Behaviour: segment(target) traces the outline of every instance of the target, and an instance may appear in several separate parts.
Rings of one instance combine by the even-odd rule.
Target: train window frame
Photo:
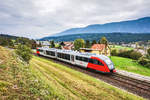
[[[42,52],[45,50],[37,49],[37,51]]]
[[[102,66],[104,66],[104,64],[102,64],[99,60],[95,59],[91,59],[90,57],[89,62],[90,63]],[[96,61],[98,62],[93,62]]]
[[[76,60],[80,61],[89,62],[89,58],[80,56],[76,56]],[[85,59],[86,59],[86,60],[85,61]]]
[[[51,56],[55,56],[55,52],[54,51],[50,51],[46,50],[46,54]]]
[[[76,56],[76,60],[78,60],[78,56]]]
[[[83,56],[82,61],[87,62],[89,61],[89,58],[85,57],[84,58]]]
[[[82,61],[82,57],[80,56],[79,55],[79,60]]]

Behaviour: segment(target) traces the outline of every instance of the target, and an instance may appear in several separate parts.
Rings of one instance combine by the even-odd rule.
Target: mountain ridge
[[[66,41],[74,41],[76,39],[81,38],[85,40],[93,41],[94,40],[99,41],[101,37],[105,37],[107,38],[109,42],[116,42],[114,43],[122,42],[126,43],[133,42],[142,41],[146,41],[150,40],[150,33],[144,33],[140,34],[132,33],[124,33],[126,34],[122,33],[97,33],[89,34],[91,33],[88,33],[84,34],[77,34],[65,35],[61,36],[45,37],[40,39],[41,41],[45,41],[49,40],[49,41],[53,40],[57,42]]]
[[[67,35],[76,34],[85,33],[83,34],[90,33],[111,33],[116,32],[127,33],[125,32],[130,33],[150,33],[150,17],[145,17],[141,18],[133,20],[122,21],[118,22],[114,22],[102,24],[92,24],[85,27],[75,28],[71,28],[56,34],[53,36],[60,36]]]

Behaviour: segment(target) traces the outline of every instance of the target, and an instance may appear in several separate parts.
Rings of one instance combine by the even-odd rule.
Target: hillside
[[[0,99],[3,100],[87,100],[91,99],[96,100],[102,99],[103,100],[143,100],[143,98],[137,96],[121,90],[105,83],[101,81],[87,75],[69,68],[64,66],[45,59],[33,56],[33,57],[29,65],[19,59],[17,55],[12,51],[9,50],[2,47],[0,47],[0,73],[1,71],[0,80]]]
[[[48,84],[53,88],[50,90],[53,90],[62,97],[67,100],[100,100],[98,99],[107,100],[136,100],[143,99],[132,94],[130,94],[126,92],[114,87],[92,77],[82,73],[69,68],[63,65],[58,64],[46,59],[41,58],[37,57],[33,57],[32,61],[31,62],[31,66],[32,70],[34,70],[37,76],[46,81],[44,82]]]
[[[43,81],[35,76],[34,74],[27,64],[19,59],[19,58],[14,52],[0,46],[0,100],[40,100],[57,99],[59,96],[57,94],[51,93],[52,91],[48,85],[44,84],[44,81]]]
[[[133,34],[127,33],[129,34],[119,33],[112,33],[108,34],[100,33],[94,33],[92,34],[88,33],[86,34],[82,34],[68,35],[53,37],[45,37],[39,40],[47,40],[62,41],[73,41],[78,38],[83,38],[84,40],[88,40],[93,41],[91,40],[96,40],[98,41],[101,37],[105,36],[110,42],[126,42],[124,43],[132,42],[141,41],[145,41],[150,40],[150,34]]]
[[[143,17],[145,18],[141,18],[136,20],[123,21],[119,22],[115,22],[103,24],[97,24],[89,25],[85,27],[78,28],[74,28],[68,29],[62,32],[55,34],[55,36],[69,35],[74,34],[78,34],[83,33],[81,34],[92,33],[90,34],[95,33],[111,33],[115,32],[126,33],[150,33],[150,17]]]
[[[10,35],[4,34],[0,34],[0,38],[6,38],[13,39],[17,39],[19,37]]]

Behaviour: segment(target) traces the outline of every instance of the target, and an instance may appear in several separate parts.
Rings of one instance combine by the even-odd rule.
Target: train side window
[[[50,51],[46,51],[47,56],[48,55],[55,56],[55,52]]]
[[[64,54],[64,59],[67,59],[67,54]]]
[[[79,60],[82,61],[82,57],[79,56]]]
[[[84,57],[81,59],[85,62],[88,62],[88,58]]]
[[[90,63],[103,66],[103,64],[99,61],[95,59],[89,59],[89,63]]]
[[[93,64],[97,64],[98,66],[98,60],[94,59],[93,60]]]
[[[44,51],[40,49],[36,49],[38,50],[37,51],[42,52]]]
[[[98,61],[98,65],[105,66],[99,61]]]
[[[62,58],[65,59],[65,56],[62,52]]]
[[[70,56],[71,55],[67,54],[67,60],[70,60]]]
[[[62,58],[62,54],[60,52],[60,58]]]
[[[59,53],[57,53],[57,57],[59,57]]]
[[[76,56],[76,60],[78,60],[78,56]]]
[[[89,63],[93,63],[93,59],[89,59]]]
[[[76,60],[78,60],[82,61],[82,57],[78,56],[76,56]]]
[[[52,52],[51,50],[51,56],[55,56],[55,52]]]

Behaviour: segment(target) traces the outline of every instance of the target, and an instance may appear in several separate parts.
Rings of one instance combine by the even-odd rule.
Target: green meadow
[[[150,76],[150,69],[141,65],[137,63],[137,61],[127,58],[120,57],[114,56],[112,56],[111,59],[113,62],[116,68],[116,69],[123,70],[130,72],[131,72],[143,75],[148,76]]]

